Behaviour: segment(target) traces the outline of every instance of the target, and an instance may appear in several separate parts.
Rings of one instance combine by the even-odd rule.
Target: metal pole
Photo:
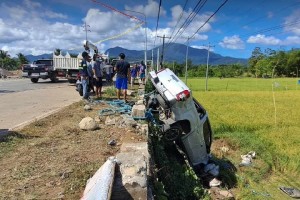
[[[186,60],[185,73],[185,84],[187,84],[187,66],[188,52],[189,38],[188,39],[187,43],[186,56]]]
[[[154,65],[153,56],[153,50],[152,48],[152,52],[151,63],[151,67],[153,71],[154,69],[153,63]]]
[[[208,50],[207,58],[207,62],[206,75],[206,80],[205,91],[209,90],[208,89],[208,67],[209,57],[209,53],[210,45],[208,45],[208,47],[207,52]]]
[[[125,8],[125,11],[131,12],[138,13],[143,15],[145,19],[145,47],[144,58],[144,62],[147,67],[147,19],[145,14],[141,12],[130,10],[126,10]]]
[[[174,62],[176,61],[173,61],[173,71],[175,74],[174,67]]]
[[[159,46],[157,49],[157,71],[159,71]]]

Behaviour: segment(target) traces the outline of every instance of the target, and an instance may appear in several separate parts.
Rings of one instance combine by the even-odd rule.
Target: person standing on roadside
[[[131,89],[133,87],[135,79],[137,78],[137,64],[135,64],[130,71],[131,77],[131,82],[130,80],[131,85]]]
[[[81,82],[83,89],[83,99],[87,100],[89,99],[88,84],[89,80],[88,71],[88,62],[90,61],[90,57],[88,53],[84,51],[82,54],[83,59],[80,66],[80,70]]]
[[[103,73],[102,72],[103,68],[102,70],[102,65],[100,60],[98,56],[96,55],[98,54],[94,54],[93,59],[94,63],[93,64],[92,71],[93,69],[93,79],[94,85],[96,88],[96,96],[97,98],[101,98],[102,82]]]
[[[143,61],[141,61],[140,70],[140,79],[142,84],[145,85],[145,78],[146,66]]]
[[[94,74],[93,69],[93,65],[94,64],[90,63],[88,65],[88,72],[89,80],[88,87],[93,94],[95,94],[94,83],[93,78]],[[95,53],[93,57],[96,55]]]
[[[127,94],[128,84],[127,86],[128,80],[128,75],[130,67],[130,64],[126,61],[125,60],[125,55],[124,53],[120,53],[119,56],[120,60],[117,63],[115,68],[116,74],[117,72],[116,79],[116,86],[115,84],[117,91],[117,98],[120,99],[121,89],[123,89],[124,95],[124,101],[127,102]]]

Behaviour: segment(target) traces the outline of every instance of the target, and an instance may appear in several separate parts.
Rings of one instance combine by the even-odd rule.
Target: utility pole
[[[188,54],[189,40],[192,38],[190,37],[187,38],[187,43],[186,56],[186,62],[185,75],[185,84],[187,84],[187,68]]]
[[[206,76],[206,80],[205,91],[209,90],[208,89],[208,69],[209,55],[209,51],[210,47],[214,47],[214,45],[210,45],[210,42],[207,47],[208,54],[207,55],[207,61]]]
[[[153,66],[154,68],[153,63],[154,65],[153,60],[153,50],[152,48],[152,52],[151,63],[151,67],[153,71],[154,69]]]
[[[175,61],[173,61],[173,71],[175,74],[174,67]]]
[[[157,49],[157,72],[159,69],[159,46]]]
[[[158,36],[156,37],[163,38],[163,43],[161,57],[160,66],[162,67],[163,66],[163,62],[164,48],[165,38],[171,39],[170,38],[172,37],[167,37],[165,35],[161,36]]]
[[[88,28],[91,27],[85,23],[87,22],[85,22],[84,25],[84,30],[86,33],[86,41],[88,41],[87,38],[87,33],[88,31],[91,32]]]

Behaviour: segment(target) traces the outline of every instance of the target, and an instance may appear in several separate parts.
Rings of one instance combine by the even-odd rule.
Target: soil
[[[125,142],[135,142],[146,141],[146,136],[139,134],[138,130],[132,127],[125,128],[119,128],[113,125],[109,126],[104,124],[105,116],[98,117],[99,110],[109,106],[105,103],[100,103],[93,105],[91,111],[84,111],[84,102],[82,101],[65,108],[59,112],[29,125],[17,132],[13,132],[0,143],[0,199],[79,199],[83,192],[87,181],[110,156],[115,156],[118,152],[121,144]],[[80,129],[78,124],[83,118],[88,116],[97,119],[100,128],[94,131],[85,131]],[[116,145],[112,146],[107,143],[113,139],[117,141]]]

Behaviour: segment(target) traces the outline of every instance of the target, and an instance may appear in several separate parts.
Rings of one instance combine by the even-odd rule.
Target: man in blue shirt
[[[127,87],[128,79],[128,75],[130,67],[130,65],[127,61],[123,60],[125,59],[125,55],[124,53],[120,53],[119,56],[120,60],[117,63],[115,69],[117,74],[116,78],[116,82],[117,94],[118,99],[120,99],[121,89],[125,90],[124,91],[124,97],[125,103],[127,100],[127,93],[128,85]]]
[[[133,87],[135,79],[137,78],[137,64],[135,64],[130,71],[131,77],[131,82],[130,80],[131,85],[131,89]]]
[[[87,52],[84,51],[82,54],[83,59],[81,63],[80,70],[81,81],[83,89],[83,98],[87,100],[89,99],[88,84],[89,79],[88,68],[88,63],[89,61],[90,63],[91,59]]]

